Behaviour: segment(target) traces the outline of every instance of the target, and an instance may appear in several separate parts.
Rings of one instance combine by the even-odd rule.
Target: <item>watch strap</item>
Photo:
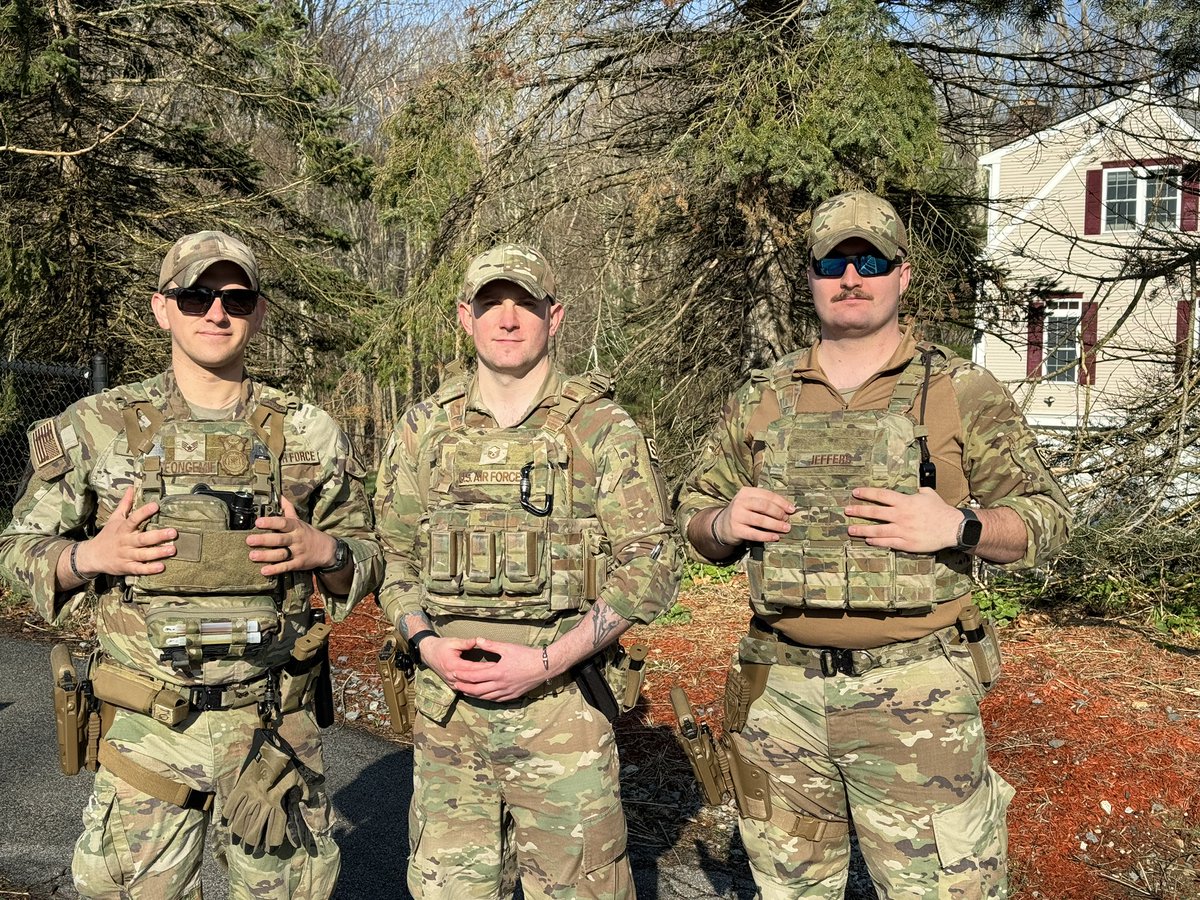
[[[429,629],[422,629],[415,634],[408,638],[408,644],[409,652],[412,657],[417,663],[421,662],[419,647],[420,643],[428,638],[437,636],[433,630]]]
[[[338,572],[345,568],[350,558],[350,553],[349,546],[345,540],[338,538],[336,540],[334,558],[333,562],[328,566],[316,569],[318,574],[326,575]]]

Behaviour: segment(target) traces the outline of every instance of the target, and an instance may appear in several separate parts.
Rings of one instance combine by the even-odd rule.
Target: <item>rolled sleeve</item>
[[[1007,390],[987,371],[971,365],[954,374],[954,385],[959,404],[964,439],[963,461],[972,497],[984,508],[1008,507],[1018,514],[1026,528],[1028,537],[1025,555],[1021,559],[1002,567],[1013,571],[1045,564],[1066,544],[1072,520],[1067,499],[1040,456],[1036,439]]]

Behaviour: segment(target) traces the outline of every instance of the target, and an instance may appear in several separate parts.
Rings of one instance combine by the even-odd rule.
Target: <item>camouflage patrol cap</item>
[[[501,244],[475,257],[467,267],[459,302],[470,303],[486,284],[501,280],[513,282],[527,291],[535,298],[555,301],[556,283],[548,262],[540,252],[531,246],[514,244]]]
[[[838,195],[824,202],[814,211],[809,233],[810,252],[815,259],[827,256],[839,244],[848,239],[858,237],[869,242],[891,260],[908,253],[908,240],[904,225],[893,206],[887,201],[868,191],[854,191]]]
[[[246,273],[249,287],[257,291],[259,287],[259,276],[255,256],[248,246],[239,240],[219,231],[202,231],[179,239],[167,253],[161,265],[157,290],[162,291],[172,282],[181,287],[192,287],[207,268],[218,262],[226,261],[236,264]]]

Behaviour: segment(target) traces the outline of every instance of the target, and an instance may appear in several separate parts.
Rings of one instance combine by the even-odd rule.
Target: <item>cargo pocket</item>
[[[615,802],[610,808],[587,818],[581,824],[583,843],[582,868],[585,874],[591,876],[614,864],[625,855],[627,846],[627,829],[623,808],[619,802]]]
[[[438,725],[444,725],[458,696],[434,671],[420,666],[415,673],[414,686],[417,710]]]
[[[409,820],[408,824],[409,850],[410,859],[417,859],[422,836],[427,820],[423,810],[423,804],[412,801],[409,805]]]
[[[1006,813],[1015,790],[988,765],[986,777],[977,790],[965,801],[953,807],[933,814],[932,821],[940,864],[945,869],[965,859],[971,858],[977,862],[990,858],[1005,855],[1007,847]]]

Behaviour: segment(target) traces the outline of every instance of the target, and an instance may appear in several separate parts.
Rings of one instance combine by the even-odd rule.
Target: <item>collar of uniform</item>
[[[916,340],[913,334],[913,327],[910,323],[903,331],[899,344],[887,362],[863,384],[871,381],[874,377],[902,369],[911,361],[916,352]],[[821,343],[820,338],[804,353],[800,354],[793,371],[793,377],[799,379],[827,381],[825,374],[816,362],[818,349]]]
[[[179,420],[192,419],[191,408],[179,388],[177,380],[172,370],[167,370],[161,377],[162,394],[167,404],[168,417]],[[244,370],[239,397],[232,415],[234,419],[245,418],[255,393],[254,382]]]
[[[553,406],[557,401],[562,385],[563,378],[560,372],[552,365],[534,400],[518,424],[522,424],[539,408]],[[478,384],[478,371],[472,377],[467,391],[466,404],[467,410],[485,415],[494,422],[495,418],[482,399]]]

